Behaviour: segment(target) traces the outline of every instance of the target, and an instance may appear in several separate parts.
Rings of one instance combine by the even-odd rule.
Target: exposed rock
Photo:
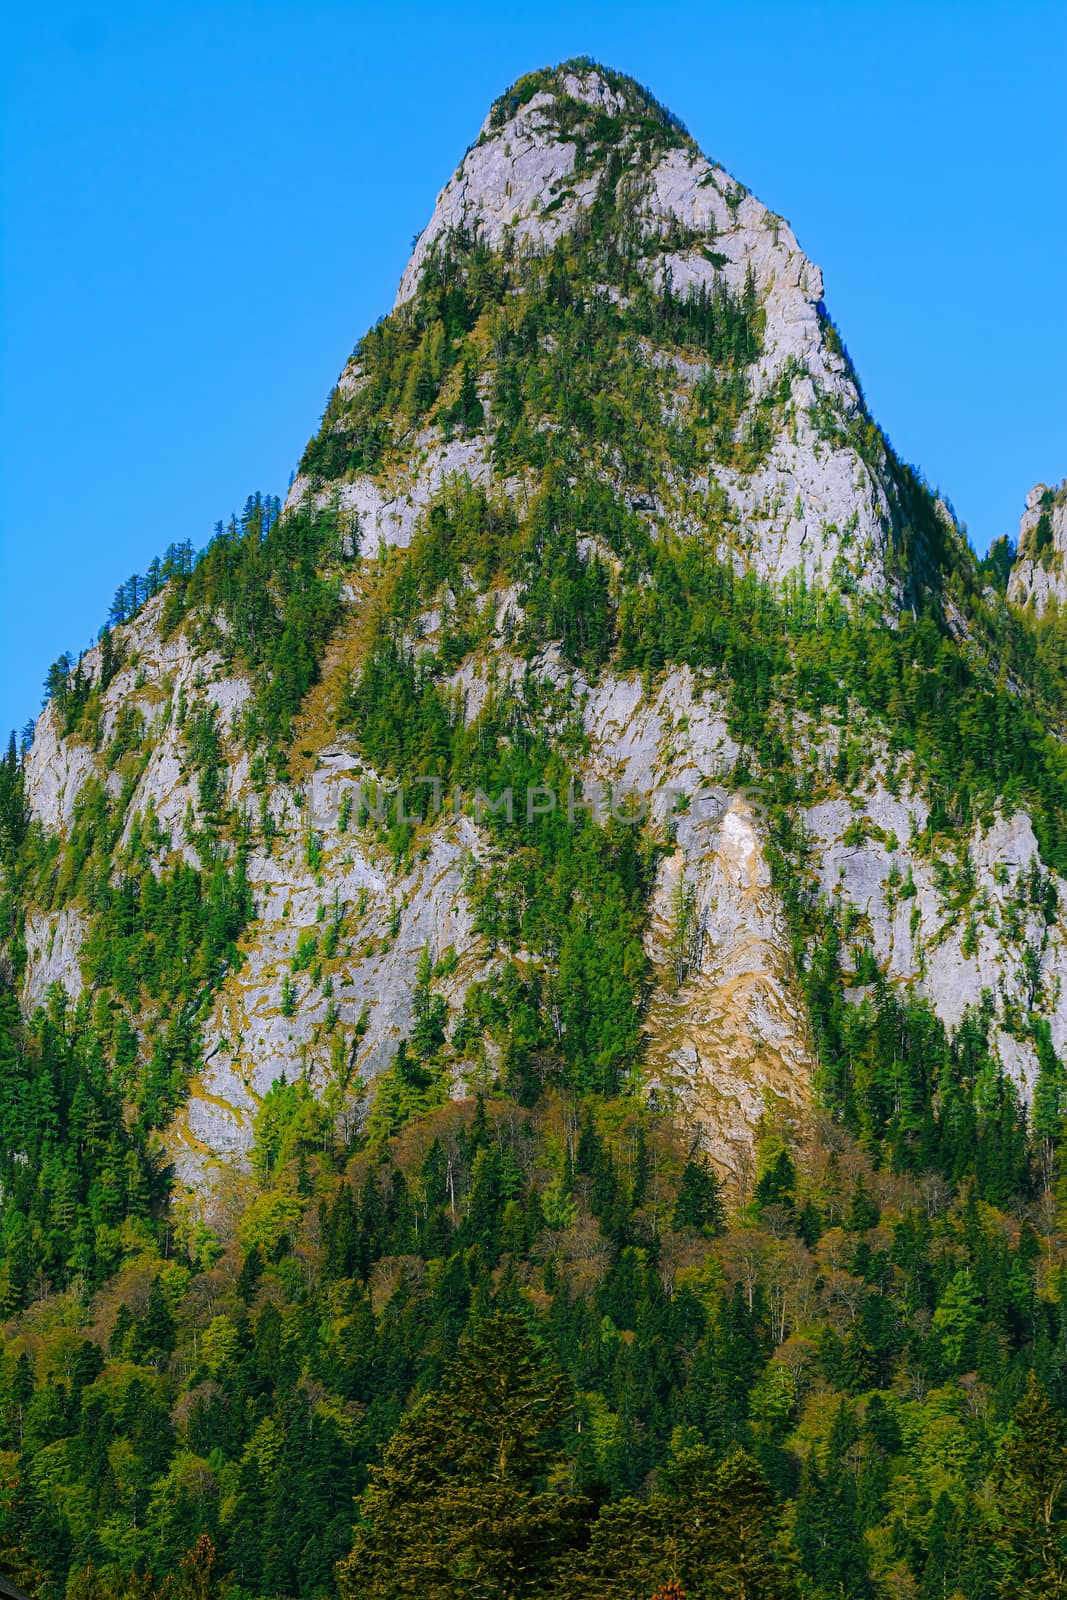
[[[724,283],[740,294],[751,274],[765,321],[762,355],[753,372],[753,405],[788,377],[790,397],[785,417],[761,466],[747,474],[717,465],[712,480],[727,496],[736,529],[731,552],[738,565],[779,582],[792,573],[872,594],[898,594],[891,558],[896,526],[886,486],[887,459],[880,441],[872,432],[867,460],[851,439],[867,427],[864,403],[847,362],[824,334],[821,270],[804,256],[790,227],[684,140],[646,169],[640,145],[625,138],[612,151],[624,160],[634,222],[652,241],[679,227],[695,236],[691,245],[651,256],[651,278],[660,285],[669,277],[676,294]],[[576,146],[560,134],[561,95],[597,110],[619,106],[618,95],[595,69],[566,75],[557,88],[541,90],[498,126],[488,117],[479,138],[442,192],[401,279],[397,307],[412,299],[431,251],[452,233],[478,234],[490,247],[547,250],[592,206],[606,178],[604,153],[573,181]],[[360,516],[365,551],[409,543],[419,510],[449,472],[464,471],[476,481],[487,481],[489,450],[485,440],[434,442],[431,429],[416,440],[400,483],[364,476],[316,490],[320,504],[335,492]],[[700,474],[675,486],[674,503],[660,508],[660,525],[684,529],[683,503],[710,487]],[[358,355],[339,379],[342,390],[358,386]],[[309,490],[306,478],[296,479],[286,504],[293,505]],[[696,369],[683,384],[690,391],[703,369]]]
[[[951,1031],[989,995],[1000,1026],[998,1050],[1003,1063],[1026,1089],[1038,1071],[1036,1052],[1029,1039],[1012,1039],[1004,1022],[1034,1013],[1046,1017],[1058,1052],[1067,1044],[1067,997],[1058,978],[1067,961],[1067,883],[1044,870],[1029,817],[1023,812],[997,817],[987,829],[977,824],[955,858],[915,849],[911,839],[924,828],[929,810],[921,797],[899,798],[878,785],[870,795],[821,803],[805,812],[819,889],[838,910],[847,904],[862,915],[859,939],[868,943],[884,975],[899,988],[915,987]],[[1055,890],[1059,910],[1050,924],[1029,893],[1028,876],[1034,868]],[[961,886],[948,891],[939,887],[939,866],[954,872]],[[1025,954],[1031,950],[1030,969],[1040,974],[1036,985],[1028,975]]]
[[[476,483],[489,481],[488,446],[484,438],[441,440],[433,433],[423,433],[408,464],[408,469],[398,480],[383,486],[367,476],[316,492],[313,497],[318,507],[327,504],[335,493],[342,508],[355,514],[358,520],[361,554],[370,557],[387,547],[406,548],[410,543],[420,516],[449,478],[463,476]],[[284,505],[287,510],[299,505],[311,490],[307,478],[300,474],[294,481]]]
[[[1067,601],[1067,480],[1052,490],[1043,484],[1036,485],[1027,496],[1026,507],[1020,523],[1017,555],[1009,578],[1008,598],[1016,604],[1027,606],[1041,617],[1052,603],[1062,607]]]
[[[27,796],[32,812],[49,831],[66,830],[72,822],[75,803],[86,780],[95,770],[94,753],[88,746],[62,739],[59,712],[51,702],[42,712],[37,722],[34,739],[28,754],[25,768]]]
[[[431,837],[429,852],[407,876],[397,877],[370,854],[358,836],[336,833],[337,790],[350,780],[341,772],[311,784],[312,819],[322,826],[323,856],[314,872],[304,858],[304,833],[294,830],[267,855],[254,851],[247,867],[261,913],[244,946],[244,965],[225,983],[204,1030],[205,1063],[187,1103],[176,1118],[168,1139],[178,1175],[194,1187],[206,1181],[214,1158],[240,1156],[248,1149],[258,1102],[278,1078],[306,1077],[320,1092],[329,1080],[333,1039],[345,1040],[344,1065],[369,1079],[388,1064],[410,1026],[417,962],[425,947],[437,958],[451,946],[461,958],[448,980],[435,987],[454,1003],[461,1003],[467,984],[484,969],[484,958],[463,890],[464,860],[480,850],[475,828],[465,817],[454,820]],[[344,926],[338,959],[325,964],[334,992],[329,999],[308,970],[293,972],[300,934],[322,937],[337,910]],[[292,1015],[284,1015],[281,990],[287,977],[295,990]]]
[[[788,930],[764,854],[756,819],[745,801],[734,801],[724,813],[716,807],[698,807],[678,820],[676,853],[663,862],[656,885],[648,944],[662,981],[650,1004],[647,1021],[649,1067],[661,1089],[678,1095],[685,1113],[704,1128],[707,1147],[743,1196],[751,1186],[754,1131],[767,1110],[795,1124],[802,1123],[810,1104],[810,1085],[815,1063],[803,999],[793,973]]]
[[[26,1011],[31,1012],[44,1001],[51,984],[59,984],[72,1000],[77,998],[83,987],[79,959],[79,953],[88,929],[86,918],[75,906],[66,906],[56,913],[32,912],[27,916],[24,934],[27,952],[27,963],[23,981],[23,1004]]]

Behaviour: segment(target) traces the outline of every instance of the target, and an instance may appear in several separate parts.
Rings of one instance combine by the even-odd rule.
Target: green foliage
[[[267,1176],[301,1155],[308,1155],[321,1145],[328,1126],[328,1114],[304,1077],[290,1084],[283,1075],[273,1083],[257,1109],[254,1126],[255,1140],[254,1154],[257,1171]]]
[[[749,393],[745,369],[761,353],[762,317],[751,286],[739,297],[722,285],[675,296],[668,280],[659,294],[652,291],[641,267],[642,242],[628,231],[624,216],[604,216],[593,210],[587,242],[562,241],[521,294],[503,304],[493,327],[495,454],[500,463],[524,463],[539,470],[562,466],[577,474],[593,459],[609,469],[620,464],[627,481],[646,487],[656,484],[665,456],[690,469],[699,461],[693,452],[701,446],[731,464],[742,464],[732,434]],[[697,396],[697,421],[708,421],[713,394],[728,395],[716,429],[692,431],[667,426],[664,417],[669,391],[646,350],[648,345],[685,349],[710,363]],[[625,291],[624,299],[604,292],[605,279]]]
[[[173,1259],[128,1273],[123,1301],[109,1288],[104,1349],[71,1321],[37,1332],[30,1355],[14,1344],[0,1363],[0,1445],[17,1465],[14,1507],[0,1540],[62,1581],[91,1562],[116,1594],[135,1564],[178,1582],[182,1554],[204,1530],[240,1596],[334,1595],[334,1562],[342,1594],[497,1593],[504,1574],[520,1594],[651,1594],[676,1574],[687,1594],[719,1596],[728,1574],[744,1573],[754,1594],[873,1595],[891,1572],[923,1591],[946,1575],[967,1594],[1011,1593],[1056,1558],[1062,1517],[1056,1494],[1045,1522],[1033,1512],[1063,1429],[1067,1338],[1062,1303],[1039,1288],[1047,1244],[966,1195],[936,1209],[883,1183],[855,1146],[839,1158],[816,1150],[792,1172],[796,1211],[775,1210],[775,1232],[730,1219],[665,1119],[615,1101],[544,1097],[528,1112],[508,1102],[443,1104],[351,1156],[303,1084],[275,1084],[257,1116],[256,1171],[264,1187],[241,1221],[244,1248],[203,1270]],[[1014,1398],[1035,1366],[1056,1395],[1033,1427],[1007,1430]],[[832,1230],[832,1274],[805,1240]],[[902,1550],[896,1529],[906,1513],[914,1533]],[[972,1537],[952,1535],[962,1515]]]
[[[896,621],[845,591],[768,586],[736,572],[737,537],[713,491],[691,500],[684,540],[654,518],[666,475],[757,468],[792,402],[794,368],[758,394],[764,323],[754,284],[676,295],[663,257],[709,244],[673,220],[651,241],[634,226],[629,160],[687,142],[683,130],[632,82],[606,73],[622,104],[611,116],[561,94],[551,115],[600,189],[577,226],[539,256],[452,234],[430,254],[417,295],[367,334],[302,463],[313,491],[292,514],[255,495],[197,559],[183,546],[119,589],[95,667],[62,655],[45,685],[60,729],[101,747],[101,696],[123,665],[124,625],[166,583],[161,617],[251,676],[255,692],[231,731],[205,701],[177,704],[182,757],[200,800],[199,870],[174,855],[155,815],[128,817],[146,740],[138,709],[122,707],[102,756],[118,781],[85,783],[65,841],[30,826],[16,741],[0,766],[3,933],[18,974],[23,904],[86,912],[85,997],[21,1018],[7,980],[0,996],[0,1444],[11,1484],[0,1500],[0,1561],[48,1600],[381,1596],[711,1597],[1038,1596],[1063,1589],[1067,1324],[1062,1243],[1067,1079],[1041,1018],[1021,1015],[1041,1065],[1030,1120],[993,1054],[993,1007],[983,1002],[951,1036],[925,1004],[884,980],[867,929],[818,898],[797,811],[819,786],[845,792],[865,773],[865,739],[885,737],[889,766],[930,800],[930,824],[910,848],[931,858],[944,904],[976,933],[975,869],[958,841],[997,805],[1029,807],[1047,868],[1067,869],[1067,644],[1057,617],[1033,625],[982,593],[1006,588],[1011,545],[971,562],[919,479],[895,461],[870,418],[816,409],[815,428],[886,474],[909,610]],[[330,1075],[321,1103],[307,1078],[279,1077],[258,1107],[242,1219],[219,1240],[168,1202],[157,1138],[203,1059],[198,1029],[253,909],[244,867],[249,826],[226,810],[227,738],[251,745],[266,848],[275,832],[267,791],[341,612],[340,570],[357,557],[356,529],[336,505],[313,508],[321,480],[392,469],[427,424],[447,434],[485,432],[498,469],[525,488],[499,497],[456,479],[429,505],[408,548],[361,572],[370,590],[341,719],[380,776],[405,783],[408,818],[343,800],[339,831],[368,830],[401,869],[426,847],[433,786],[516,801],[480,818],[485,850],[464,881],[492,961],[453,1022],[439,988],[456,955],[421,952],[407,1034],[367,1093],[336,1000],[346,909],[324,889],[318,924],[300,933],[278,997],[283,1017],[321,987]],[[763,1139],[754,1184],[728,1196],[640,1078],[651,970],[645,948],[650,884],[669,833],[567,811],[566,794],[587,751],[580,695],[606,671],[656,676],[683,664],[725,703],[739,784],[759,783],[818,1053],[821,1121]],[[683,989],[700,945],[692,895],[683,881],[671,909],[669,987]],[[470,723],[455,685],[458,667],[501,649],[511,661]],[[1050,925],[1058,914],[1052,879],[1036,866],[1004,916]],[[493,110],[497,124],[562,74],[522,79]],[[833,773],[817,773],[796,728],[831,732]],[[1039,942],[1019,954],[1031,1006],[1043,1001]],[[312,874],[330,858],[309,822],[302,851]],[[574,686],[549,683],[542,657],[550,647]],[[526,814],[529,789],[552,789],[557,807]],[[1038,559],[1051,557],[1048,507],[1033,535]],[[858,814],[845,842],[860,849],[876,830]],[[400,934],[405,887],[395,886],[390,939]],[[496,1098],[455,1103],[464,1080]],[[697,378],[680,402],[679,359]],[[915,901],[910,866],[894,892]]]
[[[1060,742],[1050,735],[1037,713],[949,634],[932,614],[903,620],[899,628],[886,628],[883,619],[819,593],[798,588],[783,597],[752,577],[738,577],[695,540],[676,544],[661,542],[642,552],[643,580],[629,588],[618,608],[619,663],[655,674],[669,663],[684,662],[722,676],[730,710],[731,732],[774,774],[787,764],[775,713],[780,704],[818,718],[853,701],[883,720],[892,749],[911,752],[933,804],[932,826],[962,826],[984,799],[1028,804],[1047,865],[1067,866],[1067,765]]]
[[[416,971],[416,984],[413,1002],[412,1044],[416,1055],[424,1062],[437,1056],[445,1041],[446,1004],[442,997],[432,993],[431,984],[434,973],[429,947],[425,946],[420,955]]]
[[[6,1168],[0,1167],[0,1294],[9,1310],[29,1298],[79,1279],[96,1284],[167,1224],[162,1214],[168,1184],[155,1150],[153,1131],[167,1125],[202,1058],[198,1022],[219,981],[240,962],[236,942],[253,909],[242,856],[197,870],[180,860],[160,871],[154,863],[162,841],[153,819],[139,819],[124,850],[115,851],[123,806],[114,806],[102,785],[86,784],[79,799],[69,841],[59,863],[40,833],[27,836],[19,865],[27,878],[49,885],[55,899],[81,898],[93,917],[80,955],[88,989],[74,1007],[61,991],[50,992],[47,1007],[24,1025],[6,987],[0,1051],[0,1107]]]
[[[417,1049],[413,1054],[406,1040],[402,1040],[390,1066],[377,1077],[367,1125],[368,1134],[372,1142],[376,1143],[391,1137],[414,1118],[424,1113],[447,1098],[448,1082],[441,1071],[420,1058]]]
[[[1013,541],[1006,536],[1001,536],[992,542],[986,555],[979,564],[979,572],[993,588],[1002,594],[1006,594],[1009,577],[1017,554]]]
[[[181,862],[157,876],[145,862],[130,862],[117,881],[101,884],[94,925],[82,955],[87,975],[94,985],[111,988],[132,1008],[145,998],[177,1011],[219,980],[227,969],[237,964],[236,940],[251,912],[251,894],[240,856],[231,866],[219,861],[205,874]]]
[[[563,752],[544,732],[545,712],[552,710],[532,683],[522,698],[492,699],[474,725],[465,724],[451,696],[437,685],[434,669],[386,637],[373,645],[361,675],[351,689],[345,716],[376,770],[408,779],[406,796],[417,794],[416,779],[431,774],[473,797],[479,791],[494,799],[512,790],[518,813],[488,812],[483,822],[501,849],[479,892],[479,926],[495,942],[549,953],[542,971],[523,978],[513,969],[472,998],[471,1024],[507,1038],[506,1079],[522,1098],[548,1077],[591,1089],[612,1089],[638,1050],[647,961],[641,940],[654,852],[641,830],[624,821],[596,822],[584,808],[570,817],[565,807],[572,774]],[[563,799],[552,813],[527,815],[527,794],[546,785]],[[411,558],[417,566],[427,555],[421,545]]]
[[[463,252],[467,271],[461,274],[454,254],[438,252],[427,265],[416,301],[378,323],[365,336],[353,354],[362,380],[351,390],[333,390],[318,435],[307,445],[300,468],[314,481],[339,478],[349,472],[372,472],[379,469],[391,441],[419,423],[436,403],[446,377],[459,359],[463,341],[477,321],[487,295],[493,292],[496,270],[488,251],[477,242],[456,239],[455,243]],[[479,403],[473,390],[474,368],[468,369],[453,420],[463,426],[475,426]]]
[[[534,1596],[543,1594],[556,1560],[574,1536],[585,1508],[579,1499],[544,1488],[549,1467],[562,1456],[554,1440],[571,1407],[566,1382],[531,1338],[521,1316],[500,1313],[474,1329],[438,1392],[426,1397],[397,1429],[360,1503],[355,1547],[338,1571],[341,1600],[416,1594],[442,1598],[456,1594]]]
[[[621,114],[624,126],[653,124],[664,144],[691,143],[684,126],[674,113],[657,101],[650,91],[631,77],[604,66],[587,56],[578,56],[551,68],[545,68],[526,74],[493,102],[490,113],[490,127],[496,128],[511,118],[538,93],[547,92],[555,96],[558,108],[554,114],[583,123],[595,115],[587,104],[560,93],[567,75],[595,72],[621,100],[624,108]]]
[[[47,1011],[39,1011],[29,1024],[22,1023],[13,993],[5,986],[0,994],[0,1313],[7,1315],[33,1297],[81,1278],[95,1283],[114,1270],[130,1247],[137,1248],[155,1229],[166,1185],[142,1123],[131,1126],[124,1117],[119,1064],[108,1059],[107,1040],[93,1024],[87,999],[72,1009],[62,992],[52,992]]]
[[[13,861],[25,837],[29,822],[29,809],[25,792],[24,773],[17,746],[14,732],[11,733],[7,749],[0,763],[0,863],[9,864]]]
[[[724,1229],[726,1215],[717,1178],[709,1163],[704,1159],[691,1159],[685,1165],[680,1189],[673,1213],[673,1228],[680,1229],[691,1228],[711,1236],[721,1233]]]
[[[1052,550],[1053,540],[1051,520],[1046,510],[1042,510],[1034,529],[1031,548],[1033,557],[1040,561]]]
[[[990,1052],[987,1035],[992,1021],[988,1012],[970,1013],[952,1039],[926,1003],[915,998],[901,999],[879,980],[873,1000],[849,1006],[841,993],[836,932],[831,928],[803,975],[819,1048],[824,1099],[849,1129],[900,1171],[939,1171],[955,1185],[972,1175],[983,1198],[1004,1205],[1012,1194],[1029,1192],[1034,1182],[1025,1116],[1016,1090]]]
[[[734,437],[748,394],[747,369],[761,351],[763,318],[751,276],[740,296],[723,283],[675,296],[669,277],[655,290],[647,272],[648,241],[634,226],[613,129],[604,126],[593,133],[604,140],[605,177],[582,227],[564,236],[546,256],[491,255],[482,240],[454,232],[438,242],[425,264],[417,295],[369,332],[353,354],[355,381],[335,390],[301,464],[313,483],[381,470],[408,440],[413,426],[435,420],[446,432],[479,430],[486,420],[478,386],[492,390],[491,421],[495,458],[512,473],[524,465],[573,475],[592,460],[644,487],[653,483],[664,454],[692,468],[701,449],[748,471],[759,464],[770,440],[771,420],[788,400],[792,372],[784,374],[782,390],[764,396],[739,438]],[[671,403],[670,377],[650,357],[648,345],[685,348],[709,364],[696,409],[707,426],[697,433],[664,420]]]
[[[187,574],[172,580],[166,592],[162,626],[172,629],[195,608],[208,641],[226,657],[237,661],[253,674],[256,689],[254,731],[270,744],[287,738],[291,721],[309,687],[316,681],[321,650],[341,615],[338,577],[322,570],[349,562],[357,552],[354,532],[335,508],[316,509],[310,501],[282,518],[278,501],[256,494],[248,498],[240,519],[217,525],[215,536]],[[220,611],[226,625],[223,632],[214,627],[213,619]]]
[[[229,1576],[218,1571],[218,1553],[208,1533],[201,1533],[192,1548],[181,1557],[177,1572],[169,1575],[158,1585],[151,1573],[127,1574],[107,1565],[100,1570],[91,1562],[80,1572],[72,1575],[66,1591],[67,1600],[237,1600],[238,1592]]]
[[[724,1595],[750,1595],[763,1600],[795,1600],[801,1592],[794,1560],[778,1536],[778,1516],[772,1492],[756,1461],[741,1449],[720,1460],[703,1445],[678,1452],[663,1472],[672,1492],[644,1500],[622,1499],[603,1507],[593,1527],[588,1549],[569,1559],[562,1582],[551,1592],[562,1600],[628,1600],[637,1593],[648,1596],[680,1594],[687,1600],[715,1600]]]
[[[992,1535],[993,1559],[998,1594],[1010,1600],[1042,1600],[1067,1588],[1067,1419],[1052,1403],[1036,1375],[1029,1374],[1025,1393],[1015,1411],[1012,1428],[1003,1441],[997,1469],[998,1494]]]

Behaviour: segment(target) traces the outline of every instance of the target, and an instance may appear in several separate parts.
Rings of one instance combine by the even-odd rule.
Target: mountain
[[[830,1429],[829,1396],[935,1387],[955,1420],[965,1372],[1049,1364],[1064,1338],[1053,1281],[1056,1152],[1067,1099],[1067,655],[1061,643],[1065,490],[1031,493],[1017,549],[978,562],[948,504],[897,456],[871,416],[813,265],[786,224],[698,149],[680,122],[631,79],[581,60],[526,76],[495,103],[412,250],[392,311],[362,337],[342,371],[284,502],[256,493],[199,554],[182,544],[120,588],[97,646],[55,664],[31,746],[0,768],[5,869],[4,1314],[89,1295],[109,1358],[163,1374],[186,1456],[218,1499],[180,1524],[220,1535],[231,1565],[256,1542],[256,1493],[283,1495],[271,1452],[292,1423],[236,1388],[282,1371],[277,1318],[298,1349],[317,1305],[322,1342],[284,1380],[353,1466],[348,1500],[388,1441],[377,1515],[403,1515],[406,1450],[441,1448],[449,1426],[423,1409],[395,1432],[411,1390],[435,1388],[471,1309],[510,1293],[544,1316],[593,1320],[558,1337],[591,1418],[587,1480],[632,1493],[708,1439],[752,1448],[790,1512],[811,1595],[841,1593],[813,1507],[851,1494],[789,1429],[843,1454],[861,1435],[848,1402]],[[905,1557],[906,1513],[878,1509],[877,1569],[921,1572],[978,1483],[978,1469],[915,1491],[924,1544]],[[706,1379],[632,1377],[658,1419],[625,1424],[623,1331],[643,1360],[683,1309],[707,1355]],[[332,1556],[297,1554],[241,1593],[327,1593],[352,1517],[330,1500]],[[443,1294],[462,1307],[421,1351],[406,1309]],[[361,1342],[396,1338],[409,1364],[357,1383]],[[364,1527],[341,1591],[365,1593],[384,1555]],[[871,1460],[905,1449],[868,1399]],[[39,1490],[87,1560],[74,1501]],[[179,1549],[165,1514],[161,1475],[152,1502],[158,1548]],[[116,1535],[103,1553],[125,1572],[141,1546]],[[1023,1378],[996,1392],[1002,1432]],[[826,1416],[796,1422],[812,1382]],[[432,1581],[414,1566],[392,1594]]]
[[[484,885],[503,874],[499,850],[530,844],[521,822],[507,840],[466,816],[430,819],[405,842],[336,826],[345,792],[410,776],[466,777],[470,760],[447,750],[457,716],[500,737],[502,696],[558,763],[565,717],[581,721],[567,782],[616,785],[647,797],[664,841],[629,933],[644,946],[628,1001],[634,1023],[606,1081],[638,1059],[706,1125],[715,1158],[740,1181],[767,1092],[796,1116],[808,1105],[817,1052],[788,913],[768,860],[769,834],[747,794],[780,754],[790,770],[795,883],[825,928],[847,922],[855,1001],[877,980],[924,997],[948,1029],[986,1006],[993,1054],[1020,1085],[1037,1072],[1031,1017],[1047,1022],[1057,1050],[1067,1041],[1067,1002],[1056,981],[1067,954],[1054,855],[1042,857],[1025,794],[991,789],[972,815],[947,814],[904,699],[919,694],[903,636],[905,608],[975,566],[952,516],[894,456],[873,422],[823,300],[822,279],[785,224],[700,153],[678,122],[628,81],[592,68],[533,75],[495,104],[416,244],[391,315],[366,335],[345,367],[281,514],[251,503],[191,574],[179,574],[120,625],[78,665],[78,679],[45,706],[25,767],[31,814],[66,851],[61,871],[26,899],[24,1004],[32,1008],[54,981],[79,995],[89,928],[78,822],[93,795],[109,815],[104,861],[138,843],[140,871],[180,860],[199,874],[238,838],[254,908],[229,971],[204,985],[200,1038],[180,1067],[189,1087],[167,1135],[180,1174],[195,1186],[249,1147],[256,1105],[284,1069],[326,1091],[337,1054],[366,1081],[386,1069],[411,1026],[419,954],[450,955],[437,985],[453,1035],[474,982],[498,984],[520,951],[551,984],[556,927],[485,927]],[[860,616],[892,684],[802,683],[807,669],[773,660],[790,636],[814,652],[836,613]],[[448,733],[415,750],[376,713],[404,689],[434,702]],[[492,1082],[500,1059],[484,1029],[463,1029],[452,1072],[457,1083]],[[684,961],[669,955],[679,905],[693,930]],[[706,800],[672,820],[663,799],[671,786]],[[689,612],[685,591],[705,584],[714,616]],[[279,561],[295,592],[269,595]],[[918,655],[945,645],[922,633]]]

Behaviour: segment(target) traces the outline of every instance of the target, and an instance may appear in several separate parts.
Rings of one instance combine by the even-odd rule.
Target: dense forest
[[[499,1097],[424,1110],[389,1138],[361,1132],[340,1146],[308,1091],[280,1084],[259,1117],[258,1191],[232,1240],[163,1237],[150,1223],[151,1194],[102,1160],[88,1197],[67,1194],[67,1216],[81,1222],[100,1193],[113,1208],[126,1259],[94,1294],[90,1266],[23,1316],[2,1368],[5,1571],[44,1594],[313,1595],[341,1595],[494,1594],[1046,1595],[1062,1577],[1063,1464],[1067,1459],[1067,1325],[1059,1293],[1059,1159],[1016,1130],[1017,1189],[994,1204],[955,1151],[956,1183],[917,1156],[896,1163],[827,1118],[802,1145],[767,1126],[752,1199],[728,1209],[713,1170],[672,1121],[638,1099],[546,1091],[529,1110]],[[889,1007],[871,1023],[900,1036]],[[38,1060],[41,1038],[9,1042]],[[91,1150],[83,1120],[69,1135]]]
[[[1052,1600],[1067,1590],[1067,1075],[1040,1010],[1041,950],[1025,949],[1031,1003],[1011,1020],[1039,1063],[1028,1097],[1000,1063],[990,994],[950,1030],[918,989],[888,981],[859,918],[819,891],[799,811],[822,794],[854,792],[878,755],[889,786],[924,795],[928,819],[907,847],[937,865],[955,918],[977,918],[967,832],[1002,808],[1026,807],[1041,853],[1013,883],[1012,917],[1050,928],[1060,911],[1054,873],[1067,873],[1067,633],[1055,608],[1040,622],[1002,603],[1012,551],[1001,545],[979,564],[869,418],[821,409],[819,427],[885,475],[896,523],[897,613],[838,570],[821,586],[761,582],[738,557],[749,531],[731,523],[712,471],[755,472],[787,420],[792,376],[756,394],[765,323],[755,281],[682,294],[648,270],[658,253],[692,243],[678,224],[653,243],[639,231],[616,157],[623,133],[647,152],[689,146],[680,124],[645,94],[615,118],[562,109],[583,172],[602,161],[609,176],[578,229],[540,253],[498,252],[458,232],[429,257],[417,297],[368,332],[305,454],[299,504],[257,493],[197,552],[182,543],[120,586],[92,657],[59,656],[44,688],[59,735],[102,759],[107,780],[86,779],[65,829],[48,831],[27,805],[25,740],[0,759],[0,1574],[45,1600]],[[300,812],[301,720],[339,635],[351,646],[331,724],[382,782],[471,793],[565,786],[588,750],[580,695],[610,670],[652,692],[682,667],[718,702],[738,753],[724,781],[761,794],[761,824],[817,1068],[803,1116],[765,1097],[749,1173],[729,1177],[679,1095],[647,1070],[650,894],[677,824],[551,811],[516,832],[491,811],[463,881],[477,936],[494,955],[452,1013],[443,994],[456,950],[421,949],[407,1028],[373,1079],[356,1070],[361,1031],[325,1008],[330,1081],[317,1093],[295,1051],[256,1106],[252,1146],[202,1211],[177,1192],[164,1134],[197,1083],[212,1002],[241,968],[257,915],[248,859],[274,847],[283,791],[322,895],[315,925],[296,929],[278,1008],[290,1016],[306,974],[326,1001],[354,949],[356,915],[318,871],[322,842]],[[250,685],[230,720],[192,691],[169,713],[190,798],[182,830],[133,805],[158,730],[107,697],[121,672],[137,683],[134,631],[149,608],[161,641],[187,639]],[[407,547],[365,557],[337,480],[395,471],[417,428],[452,440],[484,435],[503,488],[451,478],[428,500]],[[427,849],[436,822],[427,789],[408,815],[360,806],[337,817],[396,880]],[[30,914],[84,916],[77,999],[57,984],[22,1008]],[[708,478],[685,532],[653,527],[643,510],[673,473]],[[472,663],[491,687],[469,715],[456,676]],[[544,87],[535,74],[497,103],[492,128]],[[700,373],[682,413],[666,349]],[[244,759],[254,805],[228,800],[227,768]],[[842,349],[820,310],[819,338]]]

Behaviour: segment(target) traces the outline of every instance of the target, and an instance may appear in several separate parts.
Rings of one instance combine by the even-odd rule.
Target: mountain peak
[[[654,97],[646,87],[633,78],[585,57],[575,57],[554,67],[538,69],[524,75],[494,101],[485,125],[486,129],[498,128],[512,118],[535,97],[541,95],[558,102],[570,100],[586,106],[601,114],[655,122],[675,136],[692,143],[688,131],[678,117]]]
[[[896,601],[909,513],[899,500],[889,458],[825,308],[821,270],[804,255],[789,225],[698,149],[682,123],[633,80],[582,60],[526,75],[494,102],[477,138],[443,188],[401,278],[388,339],[425,341],[418,382],[426,404],[396,390],[388,417],[374,409],[393,388],[378,359],[376,338],[358,345],[331,398],[319,434],[306,451],[289,500],[335,492],[361,518],[366,547],[409,542],[429,485],[456,471],[488,478],[504,456],[502,420],[510,408],[497,359],[501,339],[528,338],[527,356],[554,363],[556,314],[596,319],[610,305],[608,346],[644,386],[669,387],[653,406],[661,443],[687,435],[670,472],[624,460],[604,438],[597,470],[610,481],[630,475],[628,491],[646,497],[652,477],[659,481],[654,517],[663,529],[692,530],[695,503],[716,501],[715,536],[726,540],[733,563],[779,582],[793,574]],[[609,402],[604,368],[577,370],[571,363],[578,408],[631,405],[621,391]],[[479,427],[455,439],[459,383],[465,370],[481,416]],[[584,449],[566,407],[551,419],[559,451]],[[703,345],[681,326],[691,312],[722,328]],[[447,284],[467,305],[463,335],[440,300]],[[729,320],[746,329],[742,350],[719,337]],[[688,305],[672,334],[664,320]],[[412,481],[398,498],[397,474]],[[529,313],[521,336],[511,325]],[[530,394],[531,417],[542,401]]]
[[[509,234],[516,245],[549,249],[602,194],[605,182],[616,183],[623,174],[651,183],[652,175],[669,151],[700,167],[699,180],[706,183],[712,170],[680,120],[635,80],[584,58],[526,74],[494,101],[476,140],[439,196],[432,218],[418,239],[397,295],[398,306],[415,294],[426,259],[443,236],[453,232],[479,236],[493,249],[501,247]],[[721,173],[725,192],[743,198],[745,191]]]

